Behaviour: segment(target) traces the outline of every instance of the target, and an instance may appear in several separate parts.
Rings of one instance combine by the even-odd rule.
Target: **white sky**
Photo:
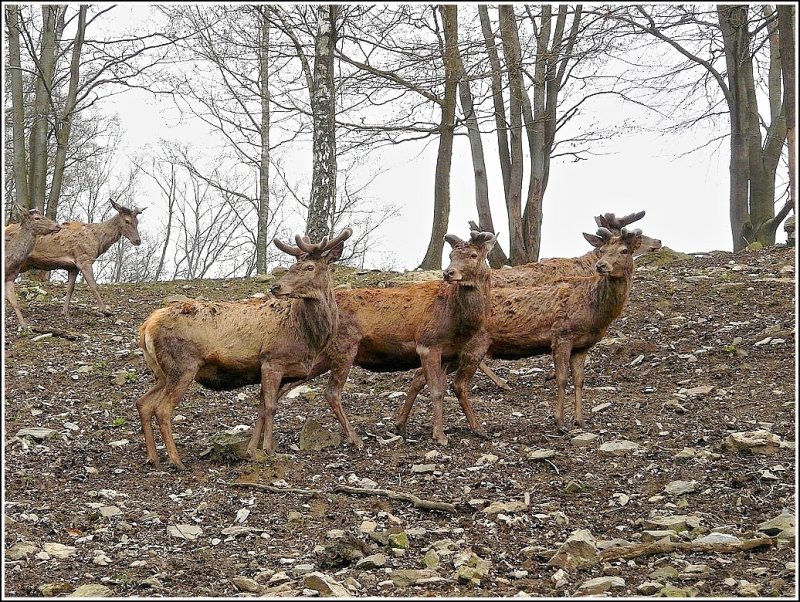
[[[732,250],[728,211],[728,141],[681,158],[675,156],[702,144],[708,136],[707,130],[696,137],[641,133],[616,136],[594,151],[606,153],[578,163],[556,158],[551,165],[550,181],[545,198],[540,257],[577,256],[590,249],[580,233],[596,231],[594,216],[608,211],[621,215],[645,209],[647,215],[635,225],[676,251]],[[423,143],[407,144],[373,153],[385,172],[377,177],[365,194],[377,204],[390,203],[401,207],[400,214],[377,232],[382,252],[393,256],[395,269],[413,269],[421,261],[429,241],[432,212],[434,174],[438,141],[434,139],[420,155]],[[205,124],[184,123],[180,131],[170,128],[164,117],[173,106],[170,99],[157,100],[141,91],[132,91],[107,101],[106,107],[119,113],[124,131],[120,154],[134,153],[162,138],[192,138],[196,150],[207,143]],[[450,232],[465,238],[469,219],[477,220],[474,198],[474,184],[468,141],[464,135],[456,138],[452,167]],[[485,149],[494,222],[504,249],[507,253],[508,227],[493,135],[484,135]],[[137,204],[152,207],[142,218],[141,229],[162,215],[155,209],[163,200],[148,178],[142,178]],[[605,105],[594,103],[595,117],[606,124],[623,121],[633,110],[612,101]],[[310,171],[311,152],[306,153],[302,171]],[[784,242],[787,235],[779,227],[776,240]],[[299,232],[304,225],[300,219],[290,224]],[[122,13],[129,6],[115,8]],[[525,175],[523,195],[528,187]],[[375,256],[375,265],[382,262]]]

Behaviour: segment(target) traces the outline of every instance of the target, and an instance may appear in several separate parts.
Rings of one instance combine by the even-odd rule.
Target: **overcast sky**
[[[643,132],[616,136],[593,148],[599,154],[579,162],[556,158],[551,165],[550,182],[545,196],[541,257],[576,256],[590,250],[581,233],[596,231],[593,216],[610,211],[620,215],[645,210],[647,215],[635,225],[677,251],[732,250],[728,211],[728,161],[727,140],[680,158],[680,154],[703,144],[710,134],[706,131],[677,136]],[[381,228],[377,236],[382,244],[375,250],[389,255],[396,269],[412,269],[418,265],[426,250],[430,235],[437,142],[435,138],[425,143],[411,143],[370,154],[373,165],[383,170],[365,193],[376,204],[390,203],[400,207],[400,214]],[[175,128],[168,118],[173,102],[133,90],[107,102],[106,109],[119,112],[124,130],[121,155],[140,152],[147,144],[156,144],[160,138],[191,140],[196,151],[212,143],[205,125],[188,121]],[[469,219],[477,220],[474,198],[474,184],[468,141],[464,135],[456,139],[452,166],[450,232],[465,238]],[[494,222],[504,248],[507,252],[508,230],[494,136],[484,135],[484,141]],[[588,106],[587,119],[594,118],[604,124],[619,123],[625,118],[642,115],[642,109],[603,99]],[[165,215],[156,208],[166,203],[146,177],[142,179],[135,203],[153,208],[143,216],[141,228]],[[309,152],[297,156],[303,171],[310,171],[311,157]],[[298,233],[304,225],[300,214],[289,225]],[[777,241],[785,242],[786,234],[779,227]],[[376,255],[372,258],[375,265],[385,261]],[[527,189],[527,172],[523,189]]]

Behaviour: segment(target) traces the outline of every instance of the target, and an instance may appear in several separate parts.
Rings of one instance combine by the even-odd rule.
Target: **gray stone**
[[[555,450],[545,449],[539,450],[533,450],[528,452],[527,458],[531,460],[541,460],[553,457],[557,455],[557,453]]]
[[[751,583],[745,580],[740,580],[736,591],[737,595],[741,596],[745,598],[759,598],[761,594],[761,585],[755,583]]]
[[[99,584],[83,584],[67,596],[68,597],[105,598],[112,597],[113,591],[107,586]]]
[[[346,587],[329,576],[320,572],[313,572],[304,576],[303,581],[304,585],[309,588],[317,591],[321,596],[326,597],[330,596],[337,597],[350,597],[351,593]]]
[[[696,395],[700,396],[702,395],[706,395],[711,392],[714,388],[714,386],[698,386],[690,389],[686,390],[686,394],[691,395]]]
[[[50,598],[73,591],[73,586],[70,582],[63,582],[46,583],[38,587],[39,590],[45,598]]]
[[[757,431],[735,432],[725,438],[724,443],[725,447],[732,451],[739,452],[746,451],[754,454],[767,455],[774,454],[777,449],[781,446],[781,438],[773,433],[765,430],[755,430]]]
[[[643,595],[653,595],[660,591],[664,586],[664,585],[658,582],[652,581],[647,581],[640,584],[637,588],[637,592]]]
[[[678,576],[678,571],[673,565],[665,564],[655,569],[649,573],[648,577],[655,580],[662,579],[668,580],[671,579],[676,579]]]
[[[605,576],[591,579],[581,584],[578,588],[578,593],[585,595],[595,595],[603,593],[611,589],[625,588],[625,582],[623,578],[616,576]]]
[[[58,431],[43,427],[27,427],[19,430],[16,435],[18,437],[23,437],[28,436],[38,441],[44,441],[52,438],[58,435]]]
[[[14,543],[10,548],[6,550],[5,555],[6,558],[13,561],[20,560],[39,551],[39,548],[35,545],[29,542],[23,541]]]
[[[796,525],[796,519],[794,514],[788,513],[782,513],[769,520],[763,522],[758,525],[758,531],[765,533],[770,536],[776,536],[786,529],[794,528]]]
[[[405,570],[400,570],[392,571],[390,577],[393,583],[398,587],[402,588],[411,586],[423,580],[438,577],[437,572],[429,569],[409,569]]]
[[[432,548],[428,550],[423,558],[423,563],[427,569],[436,569],[440,564],[440,557],[438,553]]]
[[[256,581],[250,578],[241,576],[239,577],[234,577],[231,581],[236,588],[240,591],[247,592],[256,593],[260,591],[261,587]]]
[[[433,473],[436,469],[436,464],[415,464],[417,465],[412,465],[411,470],[412,473],[418,473],[422,474],[427,473]]]
[[[596,547],[596,540],[588,530],[575,530],[559,548],[557,552],[548,561],[548,565],[570,570],[595,564],[599,560],[600,555]]]
[[[647,543],[661,540],[666,538],[671,542],[675,537],[677,532],[670,530],[643,530],[641,539],[643,543]]]
[[[714,574],[714,570],[705,564],[691,564],[686,566],[680,575],[680,578],[685,580],[692,579],[698,579],[707,578]]]
[[[378,553],[363,558],[356,563],[356,568],[363,569],[370,569],[382,567],[386,564],[386,555]]]
[[[624,456],[629,454],[638,449],[639,445],[634,442],[626,440],[617,440],[605,443],[598,448],[598,454],[601,456]]]
[[[671,495],[682,495],[696,491],[697,485],[697,481],[689,481],[677,480],[671,482],[665,486],[664,493]]]
[[[49,542],[43,544],[43,550],[52,557],[59,559],[65,559],[71,557],[76,553],[77,549],[72,546],[68,546],[58,543]]]
[[[167,533],[171,536],[190,541],[194,541],[201,535],[203,531],[202,527],[196,525],[182,524],[180,525],[169,525],[167,528]]]
[[[530,505],[522,501],[513,501],[508,503],[498,502],[494,502],[482,510],[483,513],[489,515],[494,515],[500,513],[512,513],[526,511]]]
[[[661,516],[644,519],[642,525],[643,529],[656,530],[666,530],[678,532],[687,530],[689,528],[690,517],[683,515],[673,515],[669,516]]]
[[[248,535],[256,529],[241,525],[236,525],[234,526],[228,527],[221,530],[220,533],[225,536],[236,537],[243,535]]]
[[[122,515],[122,511],[116,506],[103,506],[98,509],[100,515],[107,518],[118,515]]]
[[[741,542],[739,538],[735,536],[727,534],[714,532],[696,539],[691,543],[700,545],[711,544],[737,544]]]
[[[597,435],[593,433],[582,433],[570,439],[570,443],[574,446],[579,447],[587,446],[591,444],[597,437]]]
[[[299,446],[302,451],[319,451],[326,448],[335,448],[342,444],[341,433],[337,431],[332,432],[324,428],[315,419],[311,419],[306,422],[301,430],[299,438]]]

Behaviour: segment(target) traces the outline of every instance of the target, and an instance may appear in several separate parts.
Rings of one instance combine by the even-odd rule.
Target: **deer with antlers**
[[[100,310],[106,314],[112,313],[101,297],[94,277],[93,266],[95,261],[123,236],[137,247],[141,242],[138,230],[138,216],[145,210],[137,208],[130,209],[110,200],[112,207],[118,212],[115,216],[101,223],[84,223],[76,221],[65,222],[57,233],[37,237],[32,253],[20,264],[20,273],[33,269],[47,270],[64,269],[68,271],[67,287],[63,311],[64,317],[69,318],[69,307],[78,274],[81,273],[97,300]],[[17,232],[18,227],[11,231]]]
[[[589,349],[604,337],[610,324],[621,314],[626,303],[633,276],[633,256],[641,244],[641,230],[628,231],[623,227],[617,235],[602,227],[596,232],[603,252],[595,262],[595,275],[564,277],[555,282],[538,286],[515,289],[507,288],[493,288],[491,294],[491,313],[484,335],[470,347],[469,357],[461,358],[458,368],[469,379],[485,355],[503,359],[519,359],[551,352],[554,359],[557,385],[555,420],[559,429],[565,431],[564,412],[565,386],[571,369],[575,391],[575,422],[585,428],[582,406],[582,395],[585,361]],[[404,403],[393,419],[398,430],[402,433],[416,397],[425,385],[425,376],[419,369],[414,375]],[[459,400],[462,408],[472,407],[465,393]]]
[[[27,210],[21,207],[15,206],[20,216],[20,224],[10,224],[4,229],[5,265],[5,288],[6,296],[16,314],[20,327],[28,324],[22,313],[16,296],[14,283],[24,262],[30,255],[38,237],[59,232],[61,226],[43,215],[36,209]]]
[[[171,422],[175,408],[193,381],[213,390],[229,390],[257,383],[261,383],[261,398],[256,426],[248,443],[247,454],[252,459],[263,430],[263,449],[274,452],[273,423],[280,385],[305,378],[318,354],[327,344],[337,329],[338,311],[332,289],[329,266],[341,257],[344,243],[353,232],[347,228],[330,241],[326,236],[318,243],[311,243],[307,237],[295,236],[297,247],[273,240],[280,250],[295,257],[296,261],[270,290],[274,299],[224,302],[186,301],[155,310],[140,327],[139,343],[144,352],[145,361],[156,377],[156,384],[136,402],[146,443],[148,464],[159,465],[159,460],[155,446],[152,423],[154,416],[158,424],[170,464],[180,469],[184,468],[173,438]],[[351,430],[346,415],[336,415]]]

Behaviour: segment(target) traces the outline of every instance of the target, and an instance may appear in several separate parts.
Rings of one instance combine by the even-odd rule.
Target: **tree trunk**
[[[517,26],[512,5],[500,5],[499,10],[500,32],[508,72],[510,95],[509,113],[510,119],[510,157],[509,186],[506,202],[509,223],[510,251],[510,265],[517,265],[529,262],[528,261],[522,229],[522,214],[521,203],[523,172],[522,127],[522,108],[524,91],[522,83],[521,54]]]
[[[797,211],[796,182],[795,111],[796,93],[795,89],[796,81],[794,52],[795,48],[794,17],[794,7],[790,5],[778,5],[777,10],[778,14],[779,44],[782,70],[783,92],[783,102],[786,113],[786,125],[787,129],[790,202],[793,207],[796,215]]]
[[[48,157],[47,148],[48,120],[55,63],[56,31],[59,13],[62,7],[51,5],[42,5],[41,9],[42,13],[43,25],[41,48],[36,76],[33,122],[31,127],[29,148],[30,156],[29,184],[30,202],[30,207],[38,209],[41,213],[45,214],[45,195]]]
[[[46,215],[53,220],[57,219],[58,204],[60,196],[72,123],[76,106],[80,67],[80,56],[85,34],[86,25],[87,5],[80,5],[77,29],[74,41],[70,69],[70,78],[63,116],[57,122],[56,134],[57,146],[54,162],[52,181],[47,204]]]
[[[261,105],[261,125],[260,129],[261,149],[259,169],[259,193],[257,215],[256,260],[256,274],[266,274],[267,264],[267,230],[269,218],[269,146],[270,138],[269,133],[270,119],[268,71],[269,36],[270,32],[269,21],[265,12],[260,12],[261,18],[261,42],[259,48]]]
[[[479,227],[483,231],[495,232],[489,201],[488,181],[481,135],[475,111],[471,88],[458,47],[456,45],[455,56],[455,64],[457,72],[459,95],[462,111],[464,115],[471,152],[475,183],[475,198]],[[507,263],[507,257],[497,243],[487,257],[492,268],[499,268]]]
[[[308,211],[306,233],[313,243],[319,241],[322,237],[330,235],[335,208],[337,158],[336,157],[335,122],[334,53],[337,36],[336,24],[339,8],[335,5],[322,5],[314,7],[317,17],[313,87],[310,91],[313,126],[313,162],[311,196]]]
[[[728,75],[730,122],[730,189],[729,194],[731,231],[734,251],[738,251],[746,247],[753,239],[753,228],[749,218],[748,195],[749,173],[748,117],[746,107],[747,96],[744,81],[739,69],[742,57],[746,57],[748,52],[747,15],[747,5],[719,5],[717,9],[720,27],[723,37]]]
[[[13,153],[13,168],[16,204],[24,208],[31,208],[28,184],[26,146],[24,128],[25,113],[22,75],[20,57],[20,45],[18,15],[18,5],[5,5],[8,27],[9,49],[9,74],[11,93],[12,113]]]
[[[443,61],[444,65],[445,87],[439,130],[440,134],[434,186],[434,206],[431,238],[425,255],[419,267],[426,270],[440,269],[442,265],[442,256],[444,237],[447,233],[450,207],[450,177],[453,145],[457,87],[456,53],[458,40],[457,23],[457,5],[440,5],[439,9],[442,15],[445,45]]]

